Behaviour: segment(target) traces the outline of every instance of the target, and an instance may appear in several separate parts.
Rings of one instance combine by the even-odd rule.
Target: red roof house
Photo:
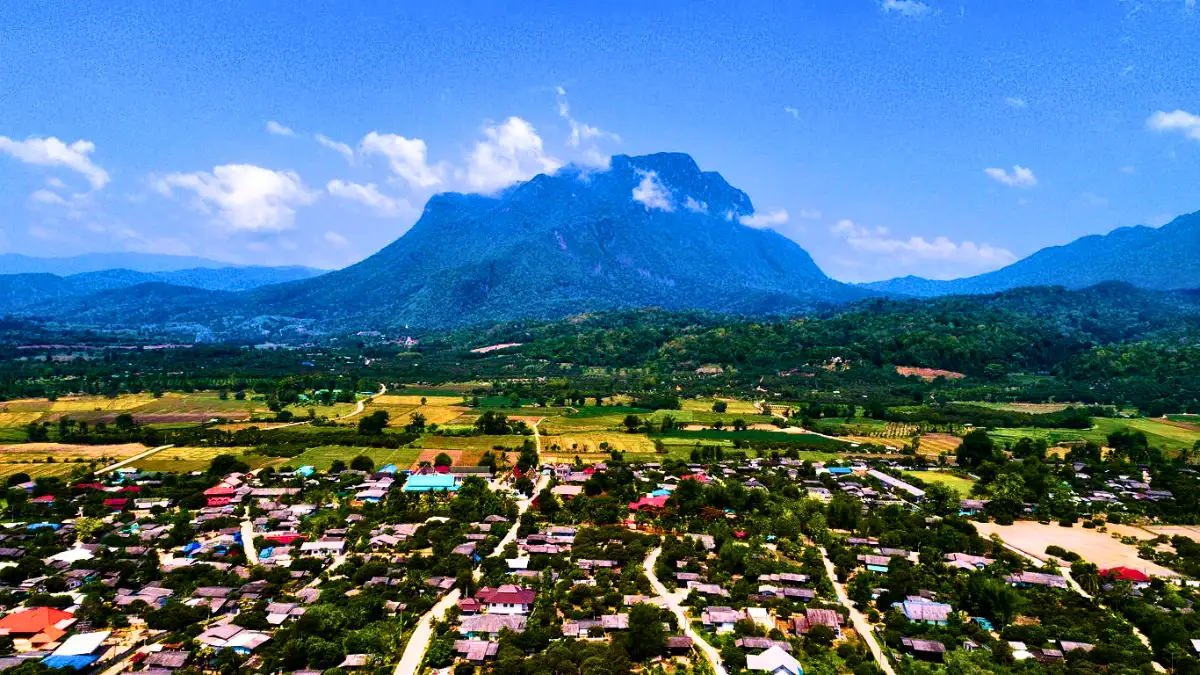
[[[128,500],[124,498],[112,498],[103,500],[103,506],[119,510],[125,508]]]
[[[637,511],[645,509],[655,510],[665,508],[669,496],[651,497],[644,496],[634,502],[629,503],[629,509],[632,511]]]
[[[0,619],[0,633],[15,638],[19,637],[28,638],[44,633],[49,629],[61,636],[66,626],[59,626],[65,621],[69,623],[74,620],[74,616],[70,613],[58,609],[47,607],[36,607],[17,610]]]
[[[221,507],[229,505],[231,501],[231,497],[223,496],[210,496],[207,501],[207,507]]]
[[[1101,571],[1100,575],[1111,579],[1135,583],[1149,583],[1151,579],[1149,576],[1139,570],[1123,566],[1106,569]]]
[[[37,504],[52,504],[55,502],[55,498],[53,495],[47,494],[32,499],[31,502]]]
[[[236,495],[236,491],[234,488],[226,486],[218,485],[204,491],[204,495],[208,497],[232,497]]]
[[[527,614],[532,608],[536,595],[535,591],[510,584],[506,584],[494,589],[486,587],[478,590],[476,594],[476,599],[485,604],[489,614]]]

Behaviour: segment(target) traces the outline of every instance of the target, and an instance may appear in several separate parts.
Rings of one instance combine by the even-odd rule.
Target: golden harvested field
[[[0,446],[0,477],[22,472],[35,478],[39,476],[66,476],[79,467],[94,462],[100,466],[144,452],[147,448],[139,444],[99,445],[76,445],[53,443],[29,443],[24,444]],[[54,462],[47,462],[47,458],[53,457]]]
[[[212,460],[219,455],[226,454],[233,455],[250,465],[252,469],[275,463],[281,463],[284,459],[242,454],[247,448],[235,447],[173,447],[156,453],[129,465],[130,467],[147,472],[172,472],[177,473],[207,470]]]
[[[953,454],[962,443],[962,438],[946,434],[926,434],[921,436],[920,445],[920,450],[921,454],[928,454],[937,455],[944,452]]]
[[[532,436],[445,436],[427,435],[422,438],[421,445],[427,449],[477,450],[481,452],[486,450],[490,450],[497,446],[501,446],[513,450],[519,450],[527,437],[532,441]]]
[[[374,397],[373,403],[383,405],[411,406],[414,407],[422,405],[422,398],[426,399],[425,405],[430,406],[461,406],[463,400],[461,396],[431,396],[384,394],[386,395]]]
[[[904,438],[873,437],[869,436],[839,436],[838,438],[853,443],[857,443],[861,445],[880,445],[886,447],[890,447],[898,450],[909,444],[910,439]]]
[[[1075,553],[1102,569],[1124,566],[1139,570],[1151,576],[1168,577],[1178,576],[1175,572],[1147,560],[1139,558],[1136,548],[1123,544],[1110,533],[1102,533],[1076,525],[1067,529],[1056,524],[1043,524],[1031,521],[1018,521],[1009,527],[992,523],[974,523],[982,536],[989,537],[995,533],[1007,544],[1044,561],[1050,557],[1044,552],[1048,545],[1057,545]]]
[[[543,451],[553,454],[558,453],[565,454],[606,453],[612,450],[637,454],[652,453],[656,450],[653,443],[646,435],[607,431],[597,432],[573,432],[551,437],[542,437]],[[608,443],[607,449],[600,449],[600,443]]]
[[[989,408],[997,410],[1016,412],[1022,412],[1034,414],[1044,414],[1062,411],[1074,404],[1064,403],[1022,403],[1018,402],[1006,403],[976,402],[965,401],[964,404]]]

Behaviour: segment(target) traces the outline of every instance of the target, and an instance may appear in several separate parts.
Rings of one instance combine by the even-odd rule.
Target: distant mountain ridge
[[[1071,289],[1080,289],[1111,281],[1120,281],[1151,290],[1172,290],[1200,288],[1200,212],[1180,216],[1161,228],[1141,226],[1119,228],[1105,235],[1089,235],[1062,246],[1048,247],[999,270],[971,277],[946,281],[932,280],[911,276],[864,284],[864,288],[884,293],[924,297],[985,294],[1025,287],[1042,286],[1060,286]]]
[[[0,274],[0,313],[16,311],[43,303],[88,296],[92,294],[128,288],[141,284],[156,283],[213,291],[240,291],[253,289],[262,286],[310,278],[325,272],[303,266],[271,267],[248,266],[242,267],[201,268],[156,272],[145,272],[126,269],[109,269],[62,276],[46,273]]]
[[[27,313],[84,321],[142,320],[149,314],[179,323],[253,325],[256,316],[288,317],[341,328],[403,326],[436,328],[530,317],[553,318],[581,312],[652,306],[750,314],[794,312],[870,297],[875,293],[829,279],[798,244],[776,232],[748,227],[738,220],[755,212],[749,197],[714,172],[703,172],[687,154],[664,153],[639,157],[615,156],[604,172],[569,166],[551,175],[542,174],[493,196],[449,193],[431,197],[420,220],[404,235],[374,255],[350,267],[315,278],[264,287],[207,301],[192,293],[174,298],[155,292],[155,308],[146,308],[145,287],[111,290],[95,295],[41,303]]]
[[[64,276],[112,270],[127,270],[146,273],[175,271],[200,268],[213,269],[243,266],[202,257],[132,252],[101,252],[61,257],[36,257],[13,253],[0,254],[0,274],[22,274],[45,273]]]

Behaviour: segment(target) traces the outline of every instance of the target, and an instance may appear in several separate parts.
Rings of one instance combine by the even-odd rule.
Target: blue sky
[[[365,257],[408,230],[430,194],[447,190],[489,191],[568,162],[601,164],[608,155],[683,150],[751,195],[760,217],[755,224],[774,228],[803,245],[832,277],[856,282],[912,273],[946,279],[993,269],[1042,247],[1132,224],[1161,225],[1174,215],[1200,210],[1200,8],[1194,0],[983,1],[851,0],[767,2],[209,2],[17,3],[0,4],[0,225],[0,251],[44,255],[123,250],[203,255],[233,262],[338,267]]]

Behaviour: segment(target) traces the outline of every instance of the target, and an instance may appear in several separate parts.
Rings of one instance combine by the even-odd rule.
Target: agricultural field
[[[802,432],[749,430],[741,432],[708,429],[696,431],[674,431],[668,434],[652,434],[651,438],[662,440],[667,445],[679,439],[686,442],[710,444],[714,441],[727,441],[732,442],[736,440],[753,441],[773,441],[783,443],[802,442],[832,450],[843,450],[849,448],[843,440]]]
[[[348,465],[355,456],[365,455],[373,459],[377,468],[389,464],[393,464],[402,469],[411,468],[416,462],[422,451],[415,448],[401,448],[395,449],[385,448],[336,446],[322,446],[309,449],[297,456],[275,461],[294,467],[298,467],[307,465],[323,471],[328,469],[334,460],[340,459]]]
[[[573,432],[555,436],[543,436],[542,441],[544,450],[549,453],[559,452],[572,454],[607,453],[612,450],[637,454],[652,454],[656,450],[653,441],[643,434],[631,434],[615,431],[596,431],[592,432]],[[607,444],[603,449],[600,444]]]
[[[0,429],[20,428],[32,422],[54,422],[64,417],[93,424],[97,422],[111,423],[120,413],[129,413],[141,424],[172,426],[203,423],[215,418],[224,418],[234,421],[248,420],[253,415],[270,415],[264,402],[247,400],[238,401],[231,397],[222,401],[216,391],[187,393],[168,392],[157,398],[150,394],[126,394],[113,398],[98,396],[66,396],[53,401],[45,399],[21,399],[0,403]],[[353,404],[341,404],[328,408],[318,408],[322,413],[329,416],[353,410]],[[293,413],[300,416],[308,415],[306,406],[291,406]]]
[[[1085,560],[1093,563],[1102,569],[1124,566],[1140,570],[1152,576],[1167,577],[1178,576],[1175,572],[1139,557],[1135,547],[1121,543],[1117,533],[1103,533],[1077,525],[1068,528],[1053,524],[1044,524],[1032,521],[1017,521],[1013,525],[1005,526],[992,523],[974,523],[981,536],[998,535],[1005,543],[1043,561],[1049,558],[1045,551],[1047,546],[1056,545],[1078,554]]]
[[[737,416],[751,415],[756,416],[761,415],[752,402],[726,398],[703,398],[701,399],[685,399],[681,401],[682,411],[662,411],[667,413],[692,412],[713,412],[713,406],[718,400],[723,402],[727,405],[726,414]]]
[[[214,458],[223,454],[231,454],[246,462],[253,470],[269,465],[281,463],[286,460],[279,458],[243,454],[246,448],[230,447],[173,447],[157,452],[128,466],[146,472],[166,472],[181,473],[207,470]]]
[[[1200,430],[1195,430],[1174,424],[1169,420],[1142,418],[1093,418],[1094,427],[1087,430],[1031,428],[1033,427],[988,429],[988,434],[1000,442],[1014,443],[1022,437],[1046,439],[1052,445],[1083,441],[1092,441],[1103,446],[1108,435],[1120,429],[1127,428],[1143,432],[1152,447],[1161,447],[1169,451],[1190,450],[1200,438]]]
[[[925,455],[939,455],[944,452],[953,455],[962,442],[962,438],[948,434],[931,433],[922,435],[920,439],[920,454]]]
[[[969,497],[974,482],[970,479],[958,476],[949,472],[937,471],[904,471],[904,475],[916,478],[928,484],[937,483],[943,484],[953,489],[963,498]]]
[[[1074,404],[1068,403],[1032,403],[1008,402],[964,401],[960,401],[961,404],[1004,411],[1037,414],[1047,414],[1062,411]]]
[[[32,477],[45,476],[66,476],[80,466],[95,462],[98,467],[144,452],[147,448],[140,444],[100,445],[76,445],[53,443],[26,443],[0,446],[0,476],[5,476],[20,472],[27,473]]]

